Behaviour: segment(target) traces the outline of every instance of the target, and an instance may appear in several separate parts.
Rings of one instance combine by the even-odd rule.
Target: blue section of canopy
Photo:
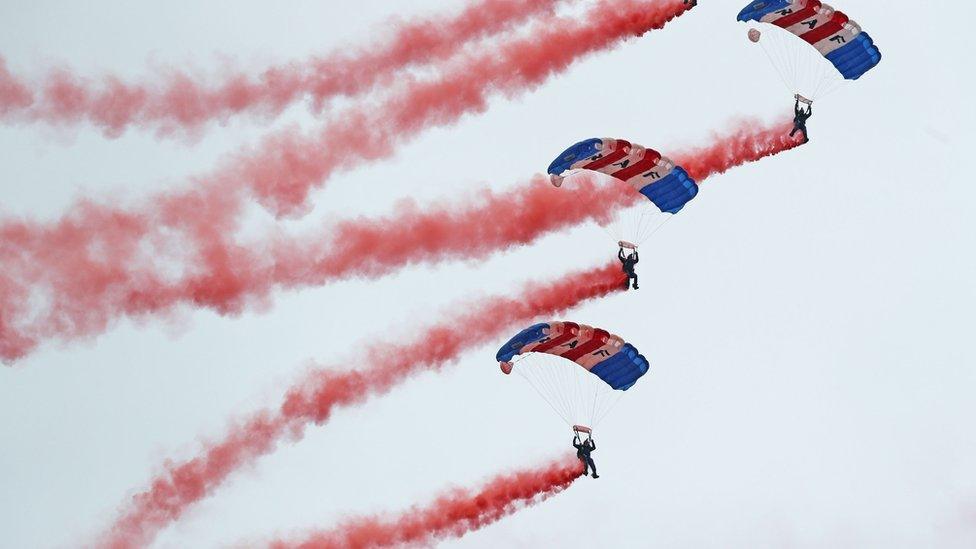
[[[661,211],[674,214],[680,211],[686,203],[693,199],[698,193],[698,185],[688,174],[684,169],[676,165],[668,175],[642,188],[640,192],[653,202]]]
[[[555,159],[550,165],[548,169],[549,174],[559,175],[570,168],[577,160],[584,158],[588,158],[598,153],[603,140],[599,138],[592,138],[577,143],[568,148]]]

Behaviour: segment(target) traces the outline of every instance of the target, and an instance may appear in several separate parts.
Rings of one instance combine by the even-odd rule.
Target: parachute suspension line
[[[546,355],[532,355],[524,357],[529,360],[521,367],[516,369],[535,391],[567,425],[582,424],[592,427],[599,423],[616,403],[622,393],[611,389],[587,370],[556,356]]]
[[[795,81],[799,82],[802,74],[811,74],[810,70],[811,66],[809,57],[805,55],[807,44],[795,40],[791,40],[790,44],[795,62],[794,67],[795,72],[794,77]],[[789,32],[784,29],[781,34],[784,40],[788,39]]]
[[[600,226],[611,240],[618,240],[622,239],[621,231],[619,226],[621,213],[617,212],[607,224],[600,224]]]
[[[564,391],[560,390],[560,371],[552,358],[547,357],[538,357],[539,361],[541,379],[546,383],[547,389],[547,394],[553,395],[553,399],[557,401],[561,409],[566,422],[572,424],[572,405]]]
[[[550,370],[553,373],[556,380],[555,389],[560,395],[564,397],[567,414],[571,420],[575,420],[574,413],[577,409],[577,397],[575,392],[562,389],[565,388],[572,388],[576,381],[575,374],[577,369],[574,364],[570,365],[566,364],[558,364],[561,359],[551,358],[547,358]]]
[[[531,379],[523,375],[523,376],[527,381],[539,395],[556,414],[568,425],[572,425],[572,423],[550,400],[535,384]]]
[[[582,385],[579,385],[580,393],[579,411],[582,417],[587,417],[587,426],[594,428],[599,422],[605,407],[608,394],[618,393],[618,399],[621,392],[613,390],[601,382],[596,382],[593,395],[588,395],[582,386],[586,381],[591,379],[592,373],[580,368],[573,370],[576,372],[577,380]]]
[[[637,240],[634,244],[643,244],[646,239],[651,232],[652,227],[660,223],[660,217],[663,213],[652,203],[645,205],[634,228]]]
[[[645,221],[650,206],[646,206],[641,209],[639,217],[635,217],[632,232],[635,236],[634,244],[643,244],[643,229],[646,228]]]
[[[563,359],[552,357],[547,355],[544,359],[549,373],[552,380],[553,391],[559,396],[563,403],[564,410],[571,423],[575,420],[574,416],[575,404],[575,396],[566,390],[574,380],[569,377],[575,374],[575,365],[559,364]]]
[[[577,406],[576,410],[584,411],[588,409],[587,402],[587,396],[583,384],[583,375],[593,375],[581,368],[574,368],[574,372],[576,380]]]
[[[799,59],[794,48],[790,48],[785,42],[780,35],[774,34],[779,45],[775,48],[781,53],[788,81],[795,85],[797,77]]]
[[[820,82],[811,99],[817,99],[826,97],[839,89],[848,82],[836,72],[833,67],[821,64],[821,77]]]
[[[814,100],[820,97],[820,95],[825,85],[829,85],[829,81],[828,74],[824,66],[821,64],[817,69],[816,73],[818,74],[816,81],[816,85],[810,93],[809,99]]]
[[[785,47],[780,35],[775,30],[763,34],[767,41],[772,41],[772,46],[771,50],[775,55],[775,59],[771,59],[775,66],[778,66],[784,75],[784,78],[788,85],[795,80],[796,72],[795,67],[796,61],[793,57],[793,51]]]
[[[540,394],[549,404],[555,408],[560,408],[559,414],[562,418],[564,408],[558,405],[559,403],[553,401],[549,395],[555,395],[556,393],[552,391],[549,381],[545,375],[542,364],[534,364],[535,361],[531,361],[519,370],[520,374],[535,387]]]
[[[629,214],[623,212],[618,212],[610,223],[601,226],[605,231],[611,241],[616,242],[627,239],[629,229],[625,226],[629,225],[623,217]]]
[[[605,389],[593,400],[593,404],[590,416],[590,426],[593,427],[601,423],[608,413],[616,406],[624,392],[609,389]]]
[[[552,401],[548,395],[555,395],[559,393],[556,391],[548,390],[544,391],[539,387],[534,379],[521,370],[518,370],[520,374],[529,384],[560,418],[568,425],[572,425],[572,422],[568,416]],[[539,379],[539,384],[543,383],[542,378]]]
[[[645,205],[638,208],[630,218],[630,225],[628,229],[628,235],[631,238],[624,238],[624,240],[629,240],[633,239],[633,244],[640,244],[639,239],[641,227],[647,212],[647,206]]]
[[[590,414],[589,421],[589,425],[592,429],[595,424],[597,406],[598,400],[601,400],[602,395],[598,396],[599,397],[593,399],[593,403]]]
[[[567,365],[568,369],[572,371],[572,376],[569,380],[567,395],[570,403],[570,410],[573,411],[578,410],[579,396],[579,380],[577,375],[576,377],[576,370],[575,365]]]
[[[621,212],[615,212],[606,224],[597,222],[597,224],[603,231],[613,242],[617,242],[621,240],[626,240],[621,225]],[[577,197],[576,199],[580,204],[584,203],[582,199]],[[612,184],[608,180],[605,184]],[[608,179],[612,179],[608,175]]]
[[[819,94],[818,98],[824,98],[843,88],[849,81],[841,79],[840,80],[834,79],[836,80],[832,80],[830,86],[823,92]]]
[[[809,93],[806,82],[802,82],[802,75],[811,75],[811,69],[809,57],[804,56],[804,52],[798,44],[790,38],[791,34],[784,29],[780,34],[780,41],[791,55],[792,63],[792,73],[791,78],[797,93],[804,92]]]
[[[620,401],[623,393],[622,391],[613,391],[618,394],[610,396],[611,403],[603,409],[601,413],[596,417],[594,419],[593,424],[595,425],[601,422],[617,405]]]
[[[803,59],[799,58],[804,52],[809,53],[806,49],[807,45],[804,41],[802,44],[798,43],[792,46],[799,62],[803,62],[801,67],[802,73],[797,74],[797,81],[802,88],[797,92],[813,95],[810,99],[815,99],[815,90],[820,87],[824,74],[820,65],[814,65],[814,60],[809,55]],[[801,81],[801,74],[806,76],[806,81]],[[811,88],[814,92],[810,92]]]
[[[760,40],[759,44],[776,72],[779,76],[782,82],[789,92],[794,92],[795,90],[791,89],[788,79],[782,68],[781,70],[780,63],[776,60],[775,60],[773,55],[762,40]]]
[[[622,240],[640,245],[650,239],[674,214],[659,211],[651,202],[646,205],[633,206],[626,211],[618,213],[611,222],[600,226],[612,241],[616,243]]]
[[[619,230],[616,230],[613,226],[613,221],[611,224],[605,225],[599,225],[603,229],[607,236],[611,241],[616,240],[618,241],[622,239],[622,237]]]
[[[580,403],[582,400],[579,372],[582,369],[574,364],[568,367],[569,375],[573,376],[569,380],[569,394],[571,405],[571,411],[575,420],[579,417]]]
[[[657,232],[669,221],[675,216],[672,214],[662,212],[661,215],[665,217],[662,221],[652,228],[649,227],[645,227],[644,233],[639,235],[639,239],[637,243],[643,243],[647,240],[651,238]]]

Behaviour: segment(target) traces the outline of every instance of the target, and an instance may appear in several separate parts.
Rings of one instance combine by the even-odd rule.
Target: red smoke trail
[[[299,541],[276,540],[269,545],[274,549],[328,549],[397,546],[412,544],[432,545],[439,540],[449,537],[458,538],[489,525],[526,507],[540,502],[568,488],[583,472],[581,462],[574,457],[554,461],[542,467],[498,475],[476,492],[455,489],[446,493],[427,506],[417,506],[395,516],[371,516],[349,520],[333,529],[314,533]]]
[[[235,181],[248,187],[264,205],[280,215],[303,211],[309,193],[336,171],[391,156],[398,146],[427,127],[454,124],[465,114],[485,112],[490,95],[499,92],[510,96],[536,87],[584,56],[607,49],[628,38],[661,28],[691,8],[679,0],[598,0],[588,12],[577,18],[553,18],[534,25],[529,36],[498,43],[474,52],[462,53],[443,69],[439,77],[432,80],[408,80],[380,107],[367,106],[350,109],[315,136],[302,136],[292,133],[278,135],[264,141],[261,152],[240,159]]]
[[[792,149],[803,144],[798,133],[796,137],[788,136],[793,127],[791,122],[778,123],[764,128],[754,121],[740,122],[730,133],[713,135],[713,142],[709,145],[680,152],[673,157],[676,162],[683,166],[694,179],[699,181],[716,174],[721,174],[732,168]]]
[[[137,217],[98,215],[92,209],[86,216],[92,235],[67,222],[50,231],[0,231],[0,313],[0,356],[12,359],[46,339],[70,339],[103,332],[118,318],[166,315],[183,306],[205,307],[226,315],[240,312],[253,303],[266,303],[273,291],[318,286],[344,277],[378,277],[410,264],[458,259],[475,259],[514,246],[527,244],[542,236],[589,221],[605,223],[615,211],[632,204],[636,195],[626,186],[610,181],[603,185],[590,178],[575,177],[571,189],[555,189],[544,179],[511,190],[478,192],[472,199],[421,208],[412,202],[402,203],[392,215],[346,220],[301,237],[274,237],[261,242],[237,242],[227,237],[222,224],[212,216],[202,216],[200,230],[190,234],[178,251],[160,250],[152,257],[146,256],[138,238],[130,238],[127,229],[144,230]],[[786,137],[788,128],[747,123],[716,137],[710,144],[673,155],[701,182],[710,175],[794,147],[798,142]],[[48,304],[40,315],[25,309],[33,292],[48,296]],[[186,265],[183,274],[169,278],[160,274],[168,265]]]
[[[4,58],[0,57],[0,116],[6,115],[19,109],[26,108],[32,102],[31,93],[25,84],[14,77],[7,69]]]
[[[96,545],[103,547],[122,548],[145,546],[165,527],[179,518],[188,507],[213,493],[232,473],[274,450],[279,441],[299,439],[307,425],[325,423],[338,407],[360,404],[370,397],[385,393],[421,371],[439,370],[454,363],[461,353],[499,339],[503,334],[540,317],[554,317],[584,302],[622,290],[623,277],[618,264],[611,265],[571,274],[553,282],[528,284],[519,294],[492,297],[450,308],[456,313],[422,331],[413,339],[404,343],[375,344],[359,351],[358,368],[349,370],[319,368],[288,390],[278,409],[257,413],[245,422],[233,426],[221,440],[206,445],[196,457],[183,462],[168,462],[156,477],[127,503],[110,529]]]
[[[242,153],[193,189],[160,194],[139,208],[129,209],[81,202],[51,226],[17,220],[0,224],[0,357],[7,362],[23,357],[46,338],[80,338],[103,332],[113,317],[167,309],[173,301],[170,280],[161,275],[171,265],[159,258],[199,257],[180,289],[192,303],[230,313],[241,310],[240,296],[248,294],[251,258],[234,241],[247,199],[255,193],[278,211],[300,210],[309,191],[338,170],[392,155],[398,145],[427,127],[454,123],[466,113],[484,111],[491,92],[511,94],[537,86],[577,59],[664,24],[687,9],[679,0],[652,2],[633,0],[600,0],[583,19],[552,19],[527,38],[516,38],[459,58],[439,79],[408,82],[382,105],[353,107],[313,139],[286,132],[266,140],[260,151],[250,156]],[[135,290],[125,282],[130,272],[139,275]],[[44,288],[68,289],[45,295]]]
[[[246,112],[274,115],[302,97],[311,97],[317,106],[339,95],[353,96],[368,92],[380,83],[389,81],[396,72],[414,64],[428,64],[448,58],[468,43],[508,29],[532,17],[551,15],[558,0],[478,0],[459,13],[396,23],[373,34],[390,38],[352,49],[345,47],[326,56],[270,68],[256,76],[235,72],[224,75],[218,82],[208,82],[178,69],[171,70],[154,83],[127,83],[115,76],[107,76],[95,81],[82,78],[66,70],[55,71],[34,91],[6,71],[0,57],[0,114],[14,120],[40,121],[60,125],[88,122],[101,129],[108,137],[116,137],[132,126],[156,128],[160,136],[180,130],[196,131],[209,121],[226,121],[230,116]]]

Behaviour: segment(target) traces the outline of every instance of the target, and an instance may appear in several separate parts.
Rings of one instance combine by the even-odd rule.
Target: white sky
[[[818,104],[809,146],[708,180],[697,198],[642,251],[642,290],[580,307],[569,318],[611,329],[640,347],[653,369],[601,425],[597,458],[601,480],[579,482],[563,495],[447,546],[760,547],[972,547],[976,540],[974,309],[976,305],[976,223],[972,218],[973,79],[968,36],[976,10],[970,2],[936,0],[921,8],[870,0],[837,4],[869,30],[885,56],[879,69]],[[0,368],[0,547],[74,546],[108,523],[129,490],[141,487],[164,459],[190,456],[199,436],[218,436],[231,418],[272,403],[310,361],[355,357],[357,344],[408,332],[456,300],[512,290],[524,279],[552,277],[601,262],[616,252],[598,227],[586,226],[480,263],[415,268],[371,283],[356,281],[276,296],[273,308],[231,319],[190,311],[172,322],[122,323],[94,341],[45,347],[13,368]],[[487,114],[426,133],[389,160],[338,176],[315,197],[317,208],[296,230],[340,212],[382,212],[405,194],[427,199],[509,186],[543,169],[565,145],[590,136],[620,136],[666,151],[699,143],[737,114],[772,118],[792,106],[776,75],[734,19],[741,2],[705,2],[666,29],[587,60],[540,89],[513,100],[496,99]],[[157,547],[209,547],[334,524],[342,515],[405,508],[453,485],[474,486],[489,475],[534,464],[568,449],[568,430],[522,380],[499,374],[492,344],[467,354],[443,375],[422,375],[367,406],[348,410],[240,474],[157,539]],[[434,12],[454,4],[443,1],[294,1],[285,8],[257,1],[172,1],[149,6],[126,2],[0,2],[0,52],[13,72],[26,75],[60,62],[89,75],[107,71],[134,78],[149,74],[152,64],[190,64],[206,73],[229,56],[245,68],[294,59],[374,38],[389,15]],[[258,138],[269,126],[244,117],[189,144],[132,131],[113,141],[88,128],[0,127],[0,213],[54,217],[77,196],[143,195],[206,171],[224,153]],[[316,119],[299,106],[280,121],[312,126]],[[666,84],[648,78],[670,67]]]

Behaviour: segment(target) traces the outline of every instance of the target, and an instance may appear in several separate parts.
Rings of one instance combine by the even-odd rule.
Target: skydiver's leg
[[[591,457],[587,457],[586,459],[590,469],[592,470],[592,477],[595,478],[599,478],[599,477],[596,470],[595,464],[592,459]]]
[[[584,470],[583,475],[586,476],[588,475],[588,466],[589,464],[592,460],[588,458],[580,457],[579,456],[580,461],[584,464]]]
[[[790,132],[789,137],[793,137],[796,133],[796,132],[800,130],[801,129],[797,126],[794,126],[793,130]]]
[[[632,275],[633,281],[633,289],[639,289],[638,282],[638,276],[635,274]]]

